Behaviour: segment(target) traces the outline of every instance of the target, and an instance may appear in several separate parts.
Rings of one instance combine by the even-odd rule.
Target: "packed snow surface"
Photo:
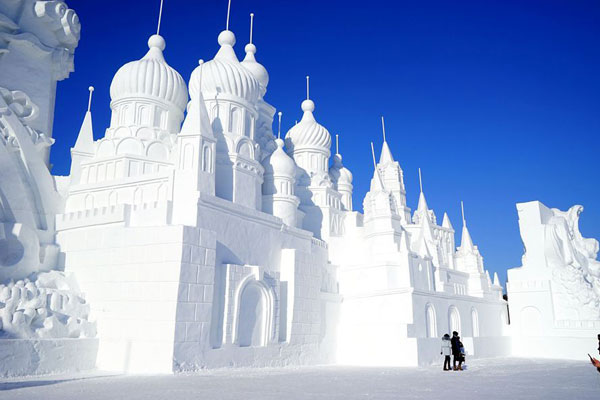
[[[481,399],[489,400],[498,399],[541,399],[548,400],[561,399],[600,399],[600,374],[587,362],[506,358],[504,359],[478,360],[469,363],[468,370],[460,372],[443,372],[440,367],[416,368],[377,368],[333,366],[253,369],[225,369],[204,371],[192,374],[149,376],[122,376],[98,375],[33,377],[0,381],[0,398],[4,400],[13,399],[77,400],[114,399],[142,400],[215,399],[259,399],[263,400],[326,399],[442,399],[457,398],[462,400]]]

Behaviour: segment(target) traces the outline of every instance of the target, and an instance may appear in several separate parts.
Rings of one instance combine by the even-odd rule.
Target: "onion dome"
[[[313,113],[315,106],[314,101],[307,99],[302,102],[301,107],[304,112],[301,121],[289,130],[286,135],[286,145],[291,153],[296,148],[306,147],[330,149],[331,144],[331,137],[327,129],[318,123],[315,119]]]
[[[144,97],[148,96],[174,105],[183,112],[186,107],[188,99],[186,84],[180,74],[174,69],[168,65],[163,56],[163,51],[166,46],[165,40],[159,35],[152,35],[148,41],[149,50],[142,59],[130,62],[121,67],[114,76],[110,88],[111,101],[117,101],[125,98]]]
[[[193,72],[190,81],[190,94],[193,99],[198,96],[200,90],[203,94],[205,99],[209,99],[217,94],[224,94],[241,98],[251,103],[255,103],[258,100],[260,92],[259,82],[249,70],[242,66],[234,52],[233,47],[235,43],[235,35],[230,30],[225,30],[218,35],[218,42],[221,47],[213,59],[197,67]]]
[[[353,176],[349,170],[343,166],[342,161],[342,156],[339,154],[335,154],[333,158],[333,165],[329,170],[329,174],[334,182],[339,185],[340,184],[345,185],[352,184]]]
[[[287,155],[283,149],[284,142],[280,139],[276,139],[275,142],[277,147],[270,156],[267,157],[263,162],[263,166],[265,169],[265,175],[270,174],[276,176],[283,176],[291,178],[294,178],[296,173],[296,165],[292,158]]]
[[[255,54],[257,50],[255,45],[251,43],[248,43],[245,48],[246,55],[244,59],[241,63],[245,68],[249,70],[259,83],[260,87],[260,94],[262,98],[265,95],[269,81],[269,75],[265,67],[261,64],[257,62],[255,58]]]

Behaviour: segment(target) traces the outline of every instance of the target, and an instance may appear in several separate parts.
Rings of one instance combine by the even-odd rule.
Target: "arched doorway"
[[[427,304],[426,309],[426,323],[427,337],[432,338],[438,337],[437,336],[437,330],[436,317],[435,310],[431,304]]]
[[[480,335],[479,329],[479,325],[478,312],[477,311],[474,307],[471,311],[472,321],[472,336],[475,337],[479,337]]]
[[[255,346],[265,346],[267,341],[268,323],[268,311],[269,303],[265,289],[259,284],[255,282],[249,282],[243,289],[240,296],[238,331],[238,343],[240,347]]]
[[[458,332],[460,336],[461,332],[461,328],[460,317],[458,310],[455,306],[451,306],[448,313],[449,327],[450,334],[454,331]]]

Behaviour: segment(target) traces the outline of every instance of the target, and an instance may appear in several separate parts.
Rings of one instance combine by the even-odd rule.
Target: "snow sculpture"
[[[567,346],[555,345],[550,346],[554,350],[540,351],[542,356],[562,356],[579,358],[585,354],[586,336],[588,342],[592,343],[596,333],[592,330],[600,327],[600,262],[596,259],[599,247],[597,240],[584,238],[579,231],[579,217],[584,207],[578,204],[565,211],[554,208],[550,209],[538,201],[517,204],[520,230],[525,249],[522,267],[509,270],[509,284],[507,288],[511,306],[511,312],[517,352],[535,351],[538,347],[522,344],[534,337],[556,337],[573,343]]]
[[[17,281],[11,281],[7,284],[0,286],[0,338],[53,338],[66,337],[70,338],[95,337],[95,324],[88,321],[89,311],[89,306],[82,297],[72,276],[66,278],[63,273],[56,271],[50,271]]]
[[[41,1],[22,0],[0,3],[0,130],[0,338],[67,338],[92,337],[96,334],[94,324],[88,322],[89,307],[78,290],[73,278],[52,270],[57,268],[59,247],[55,244],[55,216],[60,211],[63,202],[48,168],[47,159],[49,147],[55,142],[51,135],[56,80],[65,79],[73,68],[73,52],[78,43],[80,26],[76,14],[61,1]]]

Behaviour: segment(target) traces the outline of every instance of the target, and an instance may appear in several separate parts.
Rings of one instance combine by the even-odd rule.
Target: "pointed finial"
[[[254,13],[250,13],[250,36],[249,43],[252,44],[253,42],[253,25]]]
[[[94,87],[90,85],[88,89],[89,91],[88,107],[87,111],[90,112],[91,110],[92,95],[94,90]]]
[[[462,200],[461,201],[461,210],[462,214],[463,226],[466,226],[466,222],[464,210],[464,204]]]
[[[422,177],[421,168],[418,168],[419,177],[420,191],[422,194],[423,192]]]
[[[385,117],[381,116],[382,129],[383,135],[383,141],[386,142],[386,136],[385,127],[384,118]]]
[[[307,100],[309,100],[310,99],[309,94],[309,80],[310,78],[307,74],[306,79],[306,86]]]
[[[282,111],[278,112],[278,139],[280,139],[281,135],[281,127],[282,115]]]
[[[164,0],[161,0],[160,5],[158,20],[157,29],[156,34],[159,35],[160,33],[161,20],[162,18],[163,4]]]
[[[380,172],[377,166],[375,155],[373,142],[371,142],[372,157],[375,170],[379,180],[380,184],[382,190],[386,190],[384,188],[383,180],[380,174]]]
[[[336,154],[339,154],[339,134],[336,134]]]
[[[227,32],[229,30],[230,12],[231,4],[231,0],[229,0],[228,3],[227,15],[226,28]]]

